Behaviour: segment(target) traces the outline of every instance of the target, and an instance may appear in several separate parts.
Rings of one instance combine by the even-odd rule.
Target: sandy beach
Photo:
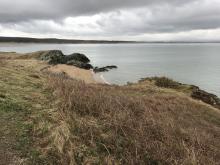
[[[92,70],[87,70],[78,68],[74,66],[71,66],[63,64],[59,64],[59,65],[52,66],[49,68],[48,69],[49,72],[56,73],[64,73],[68,75],[70,77],[76,79],[85,81],[87,83],[106,83],[100,76],[95,74]]]
[[[11,65],[20,65],[28,67],[33,67],[37,70],[39,71],[48,66],[49,66],[47,70],[48,71],[54,73],[64,73],[70,77],[74,79],[81,80],[87,83],[91,83],[95,84],[99,83],[100,84],[109,84],[109,83],[105,81],[103,77],[99,74],[96,74],[91,70],[82,69],[77,67],[63,64],[53,65],[55,66],[50,66],[46,63],[35,59],[29,59],[28,56],[32,56],[31,57],[38,53],[23,54],[16,53],[12,52],[0,52],[0,59],[7,59],[8,63],[11,63]]]

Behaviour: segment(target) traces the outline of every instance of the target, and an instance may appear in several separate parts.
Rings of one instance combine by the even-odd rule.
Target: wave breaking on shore
[[[100,73],[95,73],[93,70],[91,71],[95,81],[98,83],[106,84],[111,85],[111,83],[107,81],[104,77],[104,75]]]

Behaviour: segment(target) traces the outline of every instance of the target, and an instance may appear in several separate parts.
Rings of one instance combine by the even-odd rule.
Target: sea
[[[65,55],[78,52],[84,54],[90,58],[92,65],[100,67],[110,65],[114,65],[118,66],[118,69],[114,69],[101,75],[108,83],[113,84],[122,85],[131,82],[136,82],[142,78],[158,76],[165,76],[180,82],[183,83],[197,85],[202,89],[215,94],[220,97],[220,43],[161,43],[115,44],[52,44],[20,43],[0,43],[0,51],[24,53],[42,50],[51,50],[55,49],[62,50]]]

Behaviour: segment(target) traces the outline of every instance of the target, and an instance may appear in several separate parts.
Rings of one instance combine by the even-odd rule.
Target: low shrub
[[[173,80],[166,77],[156,77],[155,79],[154,77],[155,83],[155,85],[159,86],[157,87],[170,88],[175,88],[173,89],[179,88],[179,87],[181,84]]]
[[[220,118],[219,114],[207,107],[199,104],[186,97],[173,94],[152,94],[151,96],[133,95],[133,92],[122,87],[99,85],[88,85],[83,82],[51,76],[48,82],[56,97],[59,101],[57,106],[62,118],[66,124],[62,128],[55,137],[63,140],[56,143],[58,149],[61,154],[60,158],[63,162],[63,164],[73,162],[80,164],[92,163],[101,164],[215,164],[219,161],[220,151],[219,153],[220,142],[217,137],[220,137],[220,126],[218,121]],[[163,77],[157,81],[160,86],[167,87],[176,87],[177,83]]]

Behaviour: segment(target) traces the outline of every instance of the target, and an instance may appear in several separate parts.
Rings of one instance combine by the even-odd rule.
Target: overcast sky
[[[207,41],[212,40],[220,40],[220,0],[0,0],[0,36],[42,37],[50,37],[76,39],[93,39],[128,40],[162,41],[174,41],[178,40],[189,41],[198,41],[203,40]]]

